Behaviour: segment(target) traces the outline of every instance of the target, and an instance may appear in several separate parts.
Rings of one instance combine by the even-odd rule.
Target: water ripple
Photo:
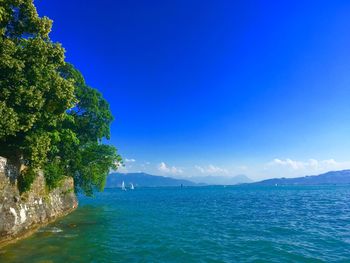
[[[54,262],[347,262],[350,258],[350,190],[346,187],[329,186],[317,187],[271,187],[242,186],[238,187],[165,188],[141,189],[125,192],[117,190],[108,190],[100,194],[94,199],[80,197],[80,206],[76,212],[46,228],[29,239],[19,242],[0,251],[0,262],[20,262],[24,258],[31,258],[33,262],[41,262],[50,260]]]

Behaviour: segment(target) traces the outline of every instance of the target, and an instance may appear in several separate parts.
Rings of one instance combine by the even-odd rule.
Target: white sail
[[[126,191],[125,184],[123,180],[121,188],[123,191]]]
[[[130,189],[133,190],[134,190],[134,186],[131,182],[130,184]]]

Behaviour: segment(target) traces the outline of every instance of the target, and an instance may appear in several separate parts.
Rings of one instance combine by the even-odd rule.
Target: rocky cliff
[[[18,170],[15,166],[10,164],[5,158],[0,157],[0,247],[24,237],[28,236],[38,228],[52,221],[73,211],[78,205],[76,196],[73,189],[73,180],[70,178],[65,179],[59,187],[49,192],[45,185],[45,180],[43,175],[39,174],[31,186],[31,190],[21,195],[18,190],[17,185]]]

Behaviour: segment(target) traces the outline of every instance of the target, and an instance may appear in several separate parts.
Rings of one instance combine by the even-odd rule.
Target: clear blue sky
[[[255,179],[277,176],[294,176],[350,167],[350,1],[211,1],[187,0],[169,1],[159,0],[129,1],[101,0],[97,1],[35,0],[39,14],[47,16],[54,20],[52,39],[61,42],[67,51],[67,60],[75,65],[84,75],[88,84],[100,90],[109,102],[116,119],[112,126],[112,144],[116,145],[123,157],[127,159],[125,171],[140,171],[182,177],[213,174],[227,176],[244,173]]]

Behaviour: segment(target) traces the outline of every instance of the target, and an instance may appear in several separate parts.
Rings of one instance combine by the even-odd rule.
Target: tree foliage
[[[39,17],[32,0],[0,0],[0,151],[0,155],[20,160],[28,167],[28,177],[34,170],[43,169],[49,188],[56,187],[62,176],[70,176],[74,178],[76,190],[82,190],[87,194],[92,194],[93,188],[102,189],[107,175],[111,168],[116,169],[116,164],[122,160],[114,147],[101,143],[105,139],[110,139],[110,125],[113,119],[108,103],[98,91],[88,86],[80,72],[65,60],[64,50],[59,43],[53,43],[49,37],[52,21],[45,17]]]

